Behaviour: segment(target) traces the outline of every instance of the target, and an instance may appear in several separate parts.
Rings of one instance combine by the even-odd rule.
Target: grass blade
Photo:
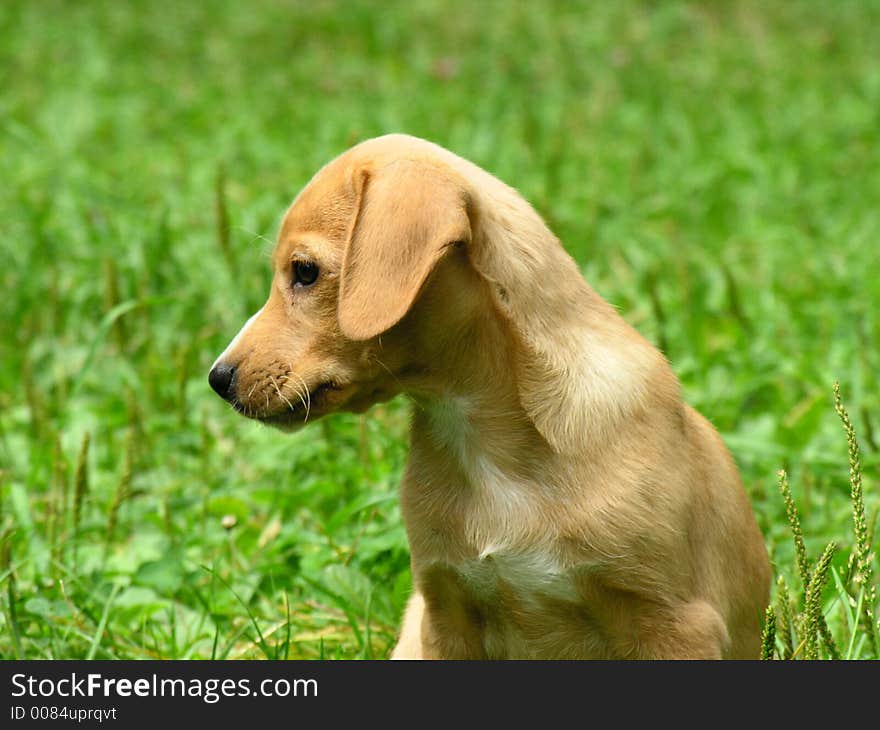
[[[121,584],[114,584],[110,594],[104,606],[100,620],[97,629],[85,658],[88,660],[93,660],[98,649],[109,619],[112,604],[121,589]]]
[[[765,611],[765,618],[762,633],[762,647],[760,656],[761,660],[772,660],[776,641],[776,619],[773,607],[770,604]]]

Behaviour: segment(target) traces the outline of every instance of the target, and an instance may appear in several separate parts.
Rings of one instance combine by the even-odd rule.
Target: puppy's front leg
[[[466,596],[454,571],[444,566],[434,566],[421,574],[406,609],[399,640],[391,655],[391,659],[475,659],[486,658],[480,635],[480,621],[473,606]]]
[[[723,659],[730,645],[729,635],[723,620],[718,612],[705,601],[696,600],[680,606],[674,611],[644,612],[638,634],[638,653],[631,658],[650,659],[677,659],[692,660]]]
[[[399,640],[392,653],[390,658],[395,660],[400,659],[423,659],[422,642],[421,636],[424,611],[424,598],[418,590],[414,590],[405,610]]]

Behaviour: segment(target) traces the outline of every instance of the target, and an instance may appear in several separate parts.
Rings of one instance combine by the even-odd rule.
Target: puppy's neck
[[[428,374],[421,386],[410,393],[416,409],[413,421],[413,437],[431,444],[433,448],[451,458],[469,475],[489,469],[520,479],[530,479],[533,464],[548,457],[551,451],[521,404],[511,363],[514,356],[509,335],[496,317],[484,313],[463,327],[436,338],[432,347]]]

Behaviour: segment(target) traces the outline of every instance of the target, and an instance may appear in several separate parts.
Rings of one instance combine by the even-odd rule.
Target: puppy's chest
[[[437,642],[462,641],[468,648],[438,647],[439,656],[526,657],[558,653],[555,644],[568,644],[569,638],[547,636],[548,621],[566,633],[567,616],[580,601],[577,584],[583,565],[569,551],[567,543],[562,537],[548,483],[519,478],[501,467],[480,447],[479,434],[470,432],[446,412],[446,430],[437,435],[439,445],[445,449],[449,461],[422,480],[403,486],[419,492],[406,501],[406,513],[417,583],[425,598],[431,624],[437,627]]]
[[[565,657],[573,647],[584,646],[584,623],[577,619],[580,602],[573,571],[564,569],[550,555],[535,551],[519,553],[500,551],[453,564],[432,563],[418,572],[416,579],[426,603],[425,630],[430,652],[439,658],[524,658]]]
[[[517,607],[523,609],[543,602],[547,599],[566,600],[576,600],[577,596],[571,574],[551,553],[536,548],[528,551],[518,552],[503,549],[496,552],[485,552],[476,558],[450,565],[452,576],[463,589],[463,597],[476,605]]]

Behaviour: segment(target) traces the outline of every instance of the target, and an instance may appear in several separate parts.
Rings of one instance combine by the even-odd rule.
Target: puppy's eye
[[[293,286],[308,287],[315,283],[318,278],[320,271],[318,265],[313,262],[307,261],[294,261],[292,268]]]

